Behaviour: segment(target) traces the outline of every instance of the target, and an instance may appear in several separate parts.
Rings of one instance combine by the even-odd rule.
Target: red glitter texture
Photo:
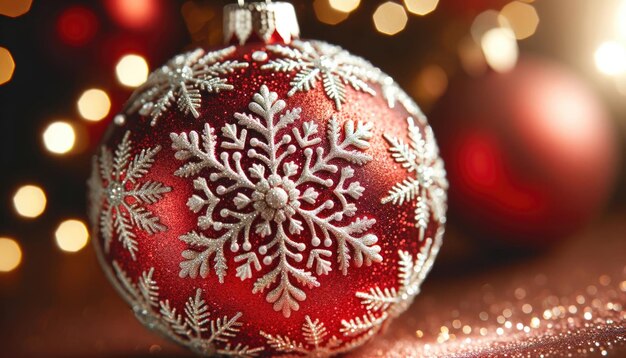
[[[234,347],[238,344],[263,348],[259,355],[277,354],[260,332],[288,337],[307,346],[302,330],[307,316],[324,324],[328,333],[323,343],[334,336],[342,340],[344,347],[354,339],[341,333],[342,321],[364,316],[369,312],[356,295],[377,286],[383,288],[399,288],[399,250],[408,251],[414,258],[425,243],[419,241],[414,218],[415,200],[398,205],[380,203],[395,183],[401,182],[411,175],[392,159],[384,134],[403,139],[408,143],[407,118],[412,115],[399,103],[392,109],[381,94],[381,85],[370,83],[377,95],[358,92],[346,85],[346,101],[338,111],[334,102],[327,97],[321,84],[309,91],[287,96],[294,73],[278,73],[259,68],[265,63],[253,60],[251,54],[257,51],[266,51],[265,44],[253,44],[239,47],[227,60],[237,60],[250,63],[248,67],[224,77],[235,89],[211,94],[203,92],[199,118],[181,113],[174,104],[155,126],[150,126],[150,118],[135,114],[126,114],[126,123],[121,126],[112,124],[102,144],[113,152],[129,130],[133,144],[132,158],[143,149],[161,147],[152,166],[141,181],[156,181],[172,188],[160,201],[146,206],[167,229],[151,236],[140,230],[134,230],[139,248],[134,261],[114,236],[109,252],[105,254],[99,228],[94,225],[94,242],[105,269],[115,281],[111,262],[116,261],[134,283],[144,273],[154,268],[153,278],[158,284],[159,301],[168,300],[172,308],[184,316],[185,304],[200,289],[209,309],[209,319],[214,320],[225,316],[232,317],[241,312],[239,332],[227,342]],[[359,267],[352,260],[345,276],[336,263],[336,241],[328,249],[332,251],[332,271],[327,275],[316,275],[320,285],[314,289],[297,284],[306,294],[306,298],[288,318],[266,301],[267,292],[276,287],[276,283],[262,293],[252,294],[254,280],[271,270],[264,265],[260,272],[254,271],[252,279],[242,281],[236,275],[235,253],[231,252],[227,242],[224,249],[228,267],[223,283],[219,282],[210,258],[211,269],[207,278],[179,277],[182,252],[190,247],[178,237],[193,231],[201,232],[211,238],[211,230],[200,231],[197,226],[198,216],[187,207],[187,201],[194,193],[193,177],[183,178],[173,174],[185,162],[175,159],[170,134],[195,131],[201,134],[206,122],[215,129],[218,145],[224,139],[220,129],[227,123],[237,123],[234,113],[251,113],[247,107],[263,84],[287,103],[286,110],[301,107],[300,119],[284,130],[284,134],[292,134],[292,126],[300,127],[306,121],[315,121],[319,127],[320,146],[327,152],[330,148],[326,134],[329,120],[334,116],[342,126],[348,120],[373,123],[370,147],[364,151],[372,156],[373,160],[362,166],[350,164],[354,171],[353,182],[358,181],[365,189],[365,195],[354,202],[359,210],[354,218],[343,217],[342,223],[349,223],[359,216],[375,219],[376,223],[367,233],[377,235],[383,261]],[[302,202],[303,208],[310,210],[327,200],[332,200],[337,207],[341,205],[330,189],[317,186],[320,197],[315,205]],[[276,224],[272,222],[272,235],[264,238],[251,232],[252,251],[270,241],[276,231]],[[308,244],[303,254],[306,262],[311,236],[305,224],[302,234],[290,236],[294,241]],[[431,216],[425,237],[433,238],[440,225]],[[289,158],[302,168],[305,157],[299,147]],[[212,189],[223,182],[211,183],[208,178],[212,170],[205,169],[197,175],[207,179]],[[233,194],[224,196],[219,204],[233,206]],[[241,162],[245,171],[252,163],[245,154]],[[331,162],[341,168],[349,165],[339,161]],[[334,173],[331,179],[338,180],[340,174]],[[225,345],[217,341],[217,349]],[[275,56],[268,50],[270,60]]]

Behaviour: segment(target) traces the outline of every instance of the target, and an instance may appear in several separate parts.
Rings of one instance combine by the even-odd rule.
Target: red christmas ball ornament
[[[432,114],[442,149],[442,156],[446,162],[451,187],[450,194],[450,214],[461,224],[478,237],[499,243],[532,248],[553,243],[577,230],[598,212],[610,193],[616,174],[617,150],[608,115],[596,95],[574,75],[560,66],[544,60],[528,58],[522,60],[512,72],[505,74],[492,73],[484,78],[471,80],[453,88],[441,101]]]
[[[239,41],[240,45],[216,49],[198,49],[177,56],[152,74],[145,85],[137,90],[111,126],[95,159],[90,186],[90,213],[97,254],[108,277],[144,324],[198,353],[243,356],[296,355],[329,356],[363,344],[408,307],[433,264],[442,241],[446,211],[446,175],[431,128],[415,103],[387,76],[365,60],[324,42],[295,40],[298,30],[292,5],[274,2],[226,6],[226,41]]]

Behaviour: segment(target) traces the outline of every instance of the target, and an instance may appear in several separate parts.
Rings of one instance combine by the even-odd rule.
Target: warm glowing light
[[[10,81],[13,75],[15,68],[15,64],[11,54],[6,48],[0,47],[0,85]]]
[[[89,89],[82,94],[77,103],[79,114],[85,119],[91,121],[99,121],[107,116],[111,107],[111,102],[107,93],[99,89]]]
[[[404,0],[404,3],[408,11],[415,14],[423,16],[432,12],[435,10],[438,4],[439,0]]]
[[[492,29],[500,27],[509,27],[500,24],[506,20],[500,17],[498,12],[494,10],[488,10],[483,12],[476,16],[471,26],[470,31],[472,37],[476,43],[480,43],[482,38],[486,32]]]
[[[13,196],[13,202],[16,212],[21,216],[28,218],[35,218],[41,215],[45,210],[47,202],[46,195],[42,188],[34,185],[26,185],[19,188]]]
[[[487,31],[483,36],[481,42],[481,46],[488,65],[494,70],[501,73],[509,71],[514,68],[517,62],[519,51],[516,39],[514,33],[509,28],[497,28]]]
[[[119,82],[128,87],[138,87],[146,81],[149,73],[149,68],[145,59],[138,55],[130,54],[122,57],[116,65],[116,74]]]
[[[0,14],[3,15],[14,18],[22,15],[26,13],[30,10],[32,4],[32,0],[4,0],[0,2]]]
[[[132,28],[141,28],[152,24],[158,17],[160,10],[160,5],[158,0],[106,0],[105,3],[107,10],[115,21],[124,26]]]
[[[21,262],[22,258],[22,251],[19,245],[15,240],[8,238],[0,238],[0,272],[8,272],[12,271],[18,267]]]
[[[59,225],[55,233],[56,242],[60,249],[67,252],[77,252],[84,248],[88,242],[89,236],[88,230],[85,224],[79,220],[71,219],[63,222]]]
[[[617,11],[616,22],[616,26],[619,33],[624,37],[626,37],[626,2],[623,2],[621,6],[619,7]]]
[[[437,65],[432,64],[426,67],[420,72],[417,78],[418,92],[420,99],[431,102],[443,95],[447,88],[448,84],[448,77],[444,69]]]
[[[332,7],[328,0],[314,0],[313,6],[316,16],[318,20],[326,24],[335,25],[343,21],[350,15],[346,12],[339,11]]]
[[[329,3],[332,8],[338,11],[344,12],[345,13],[349,13],[357,9],[360,4],[360,0],[329,0]]]
[[[94,38],[98,28],[98,20],[93,11],[88,8],[80,6],[74,6],[63,11],[57,20],[57,31],[62,41],[73,46],[81,46],[86,44]]]
[[[509,26],[513,31],[517,39],[524,39],[533,35],[536,31],[539,21],[539,17],[535,9],[532,5],[518,1],[514,1],[504,6],[500,13],[499,21],[503,27]]]
[[[69,123],[62,121],[58,121],[50,124],[43,133],[43,139],[46,149],[51,152],[57,154],[64,154],[73,149],[76,141],[76,134],[74,128]]]
[[[458,53],[461,64],[464,70],[471,76],[477,77],[481,75],[486,71],[487,67],[486,61],[483,53],[479,45],[468,35],[459,42],[458,49]]]
[[[394,35],[402,31],[405,27],[408,20],[408,17],[403,6],[397,3],[391,1],[387,1],[379,6],[376,10],[373,16],[373,19],[376,29],[380,32],[387,35]]]
[[[609,41],[602,44],[596,51],[594,56],[597,69],[602,73],[610,76],[614,76],[622,74],[626,72],[626,49],[619,43],[613,41]]]

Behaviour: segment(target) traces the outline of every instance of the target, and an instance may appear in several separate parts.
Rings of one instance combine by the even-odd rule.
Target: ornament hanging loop
[[[299,27],[294,7],[290,3],[284,2],[273,2],[269,0],[262,2],[247,2],[244,0],[238,0],[236,4],[229,4],[224,7],[224,43],[227,44],[237,43],[242,45],[248,42],[259,41],[266,43],[289,43],[294,39],[299,37]]]

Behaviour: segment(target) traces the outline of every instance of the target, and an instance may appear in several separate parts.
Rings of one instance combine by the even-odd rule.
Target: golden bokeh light
[[[495,28],[502,27],[508,27],[508,23],[506,26],[501,24],[507,20],[500,17],[499,12],[492,10],[486,10],[475,17],[471,26],[470,31],[472,37],[476,43],[481,43],[482,38],[486,32]]]
[[[28,218],[35,218],[41,215],[45,210],[47,203],[46,195],[43,189],[34,185],[24,185],[17,190],[13,197],[13,204],[16,211],[20,216]]]
[[[481,46],[487,63],[494,71],[502,73],[507,72],[513,69],[517,62],[519,54],[519,49],[513,31],[507,28],[495,28],[486,32],[481,39]]]
[[[73,149],[76,141],[76,134],[72,125],[64,121],[58,121],[50,124],[44,131],[43,136],[44,145],[49,152],[56,154],[63,154],[67,153]]]
[[[594,55],[595,63],[598,70],[605,75],[616,76],[626,72],[626,49],[620,44],[614,41],[607,41],[599,46]]]
[[[58,227],[55,234],[56,243],[61,250],[67,252],[77,252],[84,248],[87,244],[89,239],[89,233],[86,225],[81,220],[71,219],[62,222]]]
[[[0,272],[10,272],[14,270],[18,267],[22,260],[22,251],[19,245],[15,240],[8,238],[2,237],[0,240]]]
[[[0,3],[0,14],[10,17],[18,17],[26,13],[30,10],[32,4],[32,0],[2,0]]]
[[[120,83],[128,87],[137,87],[143,84],[147,80],[149,73],[149,67],[147,61],[141,56],[134,54],[129,54],[122,57],[116,65],[116,74]]]
[[[329,0],[329,5],[334,9],[341,12],[348,13],[349,13],[355,10],[359,7],[361,1],[359,0]]]
[[[343,21],[348,17],[349,13],[337,10],[330,5],[329,0],[315,0],[313,4],[314,11],[319,21],[331,25],[335,25]]]
[[[471,36],[468,35],[460,41],[457,49],[461,65],[467,74],[474,77],[478,77],[485,73],[487,69],[487,64],[483,53],[479,45],[473,40]]]
[[[1,85],[11,80],[15,69],[15,64],[12,56],[10,52],[6,48],[0,47],[0,85]]]
[[[414,14],[423,16],[432,12],[435,10],[440,0],[404,0],[404,3],[408,11]]]
[[[374,25],[379,32],[388,35],[394,35],[402,31],[406,26],[408,19],[408,17],[403,6],[397,3],[391,1],[387,1],[379,6],[374,13],[373,16]]]
[[[440,65],[432,64],[422,69],[418,75],[417,80],[418,92],[423,100],[431,102],[437,99],[444,94],[448,86],[448,77],[446,72]]]
[[[510,27],[513,31],[517,39],[521,40],[530,37],[535,33],[539,23],[539,17],[534,7],[530,4],[518,1],[514,1],[502,7],[504,8],[500,11],[499,20],[500,24],[504,27]]]
[[[107,93],[100,89],[88,89],[80,97],[77,103],[79,114],[85,119],[89,121],[99,121],[106,117],[109,113],[111,106],[111,102]]]

